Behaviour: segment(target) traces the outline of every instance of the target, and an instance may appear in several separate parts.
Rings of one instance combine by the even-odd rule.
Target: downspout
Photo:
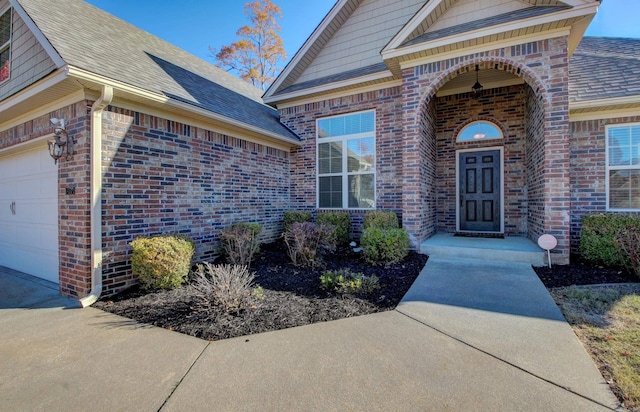
[[[96,100],[92,106],[90,120],[91,143],[90,162],[90,172],[91,176],[90,193],[91,199],[90,220],[91,242],[91,290],[89,295],[78,300],[83,308],[89,306],[98,300],[102,292],[102,209],[101,205],[102,201],[102,115],[104,108],[108,106],[111,102],[113,97],[113,88],[104,84],[101,96]]]

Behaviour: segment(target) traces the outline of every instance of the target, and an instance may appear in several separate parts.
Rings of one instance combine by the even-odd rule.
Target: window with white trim
[[[640,123],[620,126],[605,126],[606,138],[607,196],[607,206],[608,210],[629,211],[640,210]]]
[[[375,111],[369,111],[361,112],[324,118],[316,120],[317,140],[317,204],[319,208],[346,209],[375,209]]]
[[[10,75],[10,64],[11,42],[11,35],[12,31],[11,26],[12,15],[11,8],[9,8],[0,15],[0,83],[1,83],[9,79]]]
[[[458,142],[472,141],[496,139],[503,139],[503,134],[499,127],[488,121],[474,121],[463,128],[459,133],[457,137]]]

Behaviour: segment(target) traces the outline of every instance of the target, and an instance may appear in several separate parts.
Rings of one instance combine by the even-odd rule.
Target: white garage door
[[[45,147],[0,157],[0,264],[53,282],[58,283],[58,219],[57,168]]]

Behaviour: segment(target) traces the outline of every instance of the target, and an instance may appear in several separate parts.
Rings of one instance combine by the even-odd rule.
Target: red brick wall
[[[399,86],[378,91],[365,93],[282,109],[280,111],[281,121],[299,136],[302,143],[301,147],[292,150],[291,155],[290,185],[291,191],[291,209],[316,211],[316,119],[328,116],[374,109],[376,110],[376,196],[377,208],[393,210],[400,215],[402,211],[402,180],[403,161],[401,149],[402,111]],[[361,221],[364,215],[364,211],[351,211],[353,237],[359,237]]]
[[[606,212],[606,153],[605,126],[640,122],[640,116],[620,118],[570,122],[571,140],[571,251],[579,254],[579,241],[582,217],[589,214]]]
[[[456,150],[469,149],[480,149],[488,147],[504,147],[504,221],[505,233],[509,235],[521,235],[527,233],[526,159],[524,113],[527,86],[522,85],[486,90],[481,99],[475,99],[468,93],[437,98],[437,191],[437,212],[438,232],[454,232],[456,228]],[[476,120],[486,120],[497,124],[502,130],[504,138],[477,142],[456,142],[457,135],[464,126]]]
[[[472,70],[479,64],[481,70],[490,69],[503,70],[523,78],[540,100],[539,105],[529,107],[536,112],[527,119],[536,119],[533,127],[526,128],[526,133],[540,133],[539,125],[544,125],[544,139],[541,160],[544,166],[537,171],[543,174],[530,177],[535,181],[544,182],[543,193],[529,191],[529,199],[544,206],[543,222],[537,223],[529,219],[529,237],[534,238],[538,231],[554,234],[560,242],[553,259],[557,263],[567,263],[569,259],[569,209],[570,203],[569,180],[568,79],[567,39],[562,37],[552,39],[497,49],[409,68],[403,69],[403,136],[405,160],[404,175],[403,221],[409,232],[418,237],[418,241],[423,240],[426,234],[420,226],[420,217],[424,215],[424,204],[416,202],[415,193],[419,188],[411,182],[419,173],[421,160],[416,150],[423,135],[421,131],[425,108],[439,89],[448,81],[460,74]]]
[[[283,212],[289,208],[289,156],[288,152],[145,114],[121,109],[109,106],[103,116],[103,185],[103,278],[105,294],[113,293],[131,285],[135,282],[130,266],[130,248],[127,244],[139,235],[174,232],[187,234],[196,241],[196,260],[211,259],[217,252],[219,231],[236,222],[245,221],[257,222],[263,225],[262,241],[274,241],[281,233]]]

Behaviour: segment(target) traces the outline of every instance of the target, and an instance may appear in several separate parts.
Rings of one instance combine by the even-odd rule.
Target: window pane
[[[318,121],[318,137],[320,138],[340,136],[357,133],[372,132],[374,129],[375,124],[374,117],[374,112],[366,112],[333,117],[332,118],[324,119]]]
[[[10,40],[11,36],[11,9],[8,9],[0,18],[0,46],[2,46]]]
[[[609,147],[608,146],[609,154],[609,166],[621,166],[630,165],[631,153],[631,140],[630,127],[626,127],[613,128],[609,128],[609,135],[608,139]]]
[[[334,176],[330,177],[319,177],[319,207],[324,208],[342,208],[342,177],[338,176]]]
[[[458,135],[457,141],[472,141],[476,140],[499,139],[503,137],[500,129],[492,123],[485,121],[477,121],[465,126]]]
[[[374,160],[375,146],[374,148],[375,143],[373,138],[365,138],[361,139],[355,139],[349,140],[347,146],[348,150],[347,154],[348,170],[350,172],[361,172],[373,170],[375,159]]]
[[[635,209],[640,208],[640,170],[617,170],[609,172],[609,207],[616,209]]]
[[[342,146],[340,142],[333,142],[331,143],[322,143],[318,145],[318,174],[337,173],[342,173]]]
[[[357,175],[349,176],[348,180],[349,184],[349,207],[354,208],[375,208],[374,192],[375,184],[375,179],[373,174],[368,174],[366,175]]]

